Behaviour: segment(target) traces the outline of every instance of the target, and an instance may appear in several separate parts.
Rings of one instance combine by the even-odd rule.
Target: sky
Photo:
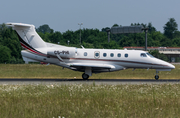
[[[47,24],[55,31],[65,32],[68,30],[75,31],[79,29],[80,25],[77,23],[83,23],[80,28],[100,29],[107,27],[111,27],[115,24],[124,26],[128,26],[132,23],[140,23],[148,24],[150,21],[157,31],[164,32],[163,27],[169,20],[169,18],[174,18],[176,22],[180,25],[180,0],[50,0],[0,0],[0,24],[10,22],[33,24],[37,28],[42,25]],[[178,30],[180,28],[178,25]]]

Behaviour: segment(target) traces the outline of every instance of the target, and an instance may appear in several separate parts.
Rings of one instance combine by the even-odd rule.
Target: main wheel
[[[155,79],[158,80],[159,78],[159,76],[157,75],[155,75]]]
[[[82,77],[85,81],[86,80],[89,78],[89,75],[84,73],[83,72]]]

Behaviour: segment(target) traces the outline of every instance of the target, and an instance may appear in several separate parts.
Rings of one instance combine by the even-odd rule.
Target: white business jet
[[[26,63],[31,62],[45,62],[53,64],[77,71],[79,71],[84,72],[81,77],[85,80],[89,78],[89,76],[92,76],[92,73],[110,72],[114,71],[123,70],[130,68],[137,69],[135,68],[150,69],[156,69],[156,73],[155,78],[157,80],[159,79],[158,72],[161,71],[170,71],[175,68],[175,66],[169,63],[154,57],[148,53],[144,51],[134,50],[127,50],[99,49],[85,49],[82,45],[82,48],[70,47],[44,42],[41,38],[37,33],[34,25],[18,23],[7,23],[7,25],[12,27],[17,33],[20,41],[20,43],[24,50],[21,51],[21,52],[23,59]]]

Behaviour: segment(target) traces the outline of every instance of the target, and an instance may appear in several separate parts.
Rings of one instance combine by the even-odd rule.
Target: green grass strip
[[[53,65],[45,66],[47,65],[33,64],[0,64],[0,78],[39,78],[44,79],[48,78],[59,79],[63,78],[64,79],[74,79],[74,78],[78,79],[82,79],[82,72],[74,71],[67,69],[62,69],[62,67]],[[134,69],[126,69],[128,70],[123,70],[119,71],[102,73],[98,74],[94,74],[88,79],[154,79],[155,72],[154,68],[153,70],[149,69],[150,70],[144,69],[136,69],[135,71],[131,71]],[[170,71],[160,71],[159,73],[160,79],[180,79],[180,64],[176,64],[175,66],[176,68]]]

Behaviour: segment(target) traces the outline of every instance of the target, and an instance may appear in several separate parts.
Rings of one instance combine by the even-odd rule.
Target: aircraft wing
[[[74,68],[79,67],[86,67],[99,68],[110,69],[114,69],[115,67],[116,66],[105,64],[98,64],[84,63],[73,63],[68,65],[71,67],[76,67]]]

